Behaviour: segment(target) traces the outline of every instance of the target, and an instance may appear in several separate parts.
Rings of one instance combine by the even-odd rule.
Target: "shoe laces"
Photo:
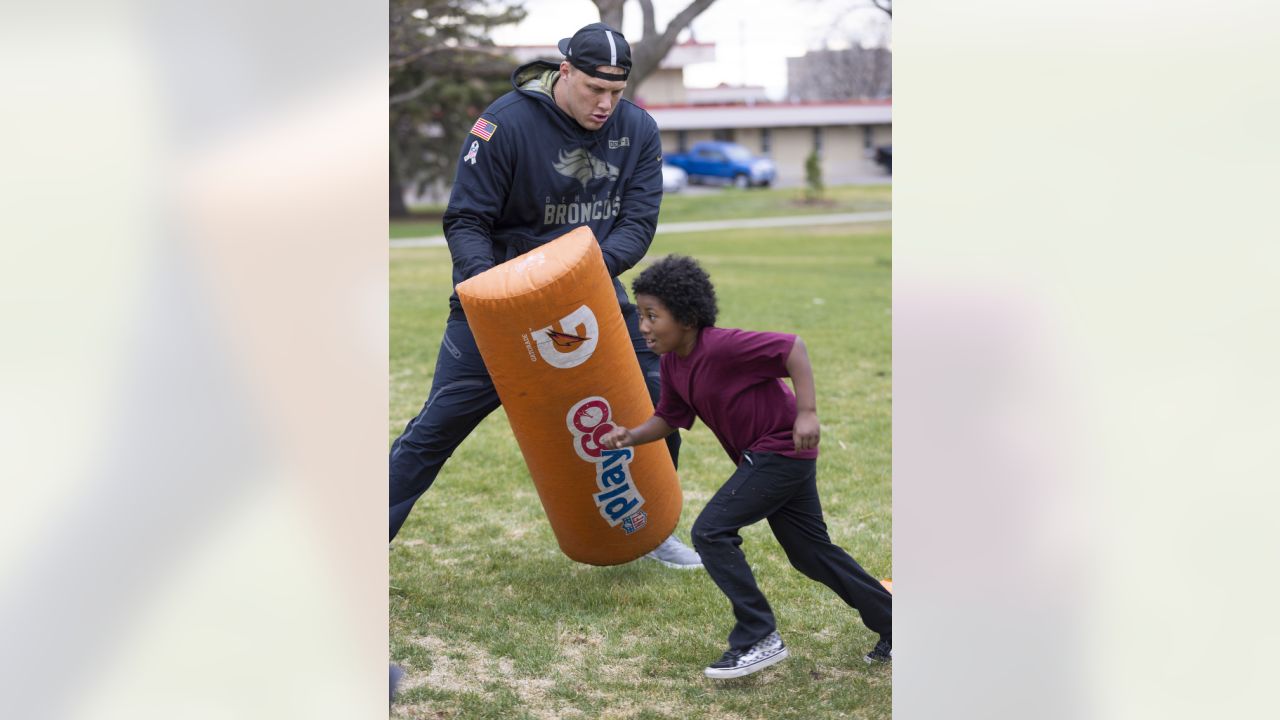
[[[733,649],[728,649],[722,656],[718,663],[734,663],[745,654],[743,652]]]

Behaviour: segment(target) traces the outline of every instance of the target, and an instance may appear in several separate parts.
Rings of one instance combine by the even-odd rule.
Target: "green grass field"
[[[688,193],[667,195],[663,200],[659,222],[677,222],[707,220],[731,217],[759,217],[858,212],[890,209],[890,185],[844,186],[828,188],[823,203],[802,203],[803,192],[802,188],[740,190],[729,187],[712,196]],[[391,239],[442,235],[440,216],[444,210],[444,206],[419,206],[413,208],[414,218],[391,221],[389,234]]]
[[[712,681],[701,675],[704,665],[720,656],[733,621],[728,602],[703,572],[674,571],[647,560],[606,568],[576,564],[560,552],[501,409],[464,442],[415,509],[390,550],[391,655],[407,672],[393,718],[889,718],[891,711],[891,667],[865,665],[861,659],[876,638],[832,592],[793,570],[764,523],[745,529],[743,546],[772,605],[792,657],[776,666],[739,680]],[[890,231],[884,224],[662,235],[653,243],[651,259],[675,251],[699,258],[718,287],[722,326],[796,332],[806,340],[815,370],[823,431],[818,482],[831,535],[874,575],[891,578],[891,484]],[[447,248],[391,250],[391,440],[425,400],[447,311],[450,270]],[[685,541],[696,514],[734,468],[709,431],[699,423],[685,435],[680,472],[685,502],[678,533]],[[697,218],[710,211],[692,202],[683,211]],[[713,205],[717,196],[681,198]]]

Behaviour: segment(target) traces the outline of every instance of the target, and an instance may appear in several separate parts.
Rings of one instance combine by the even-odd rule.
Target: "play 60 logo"
[[[593,498],[603,518],[614,528],[621,523],[628,534],[645,526],[645,511],[638,509],[646,502],[635,487],[629,468],[633,455],[632,448],[608,449],[600,445],[600,438],[614,428],[610,405],[603,397],[593,396],[581,400],[572,406],[566,417],[566,424],[573,436],[574,450],[583,460],[594,465],[599,492],[594,494]]]

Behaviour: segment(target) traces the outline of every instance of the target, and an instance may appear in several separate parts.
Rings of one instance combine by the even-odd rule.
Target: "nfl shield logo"
[[[626,534],[631,534],[643,528],[647,523],[647,512],[640,510],[632,515],[624,519],[622,523],[623,528]]]

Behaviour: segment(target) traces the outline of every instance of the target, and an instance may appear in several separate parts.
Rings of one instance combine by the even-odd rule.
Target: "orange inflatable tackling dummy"
[[[652,415],[653,409],[599,245],[588,227],[579,227],[560,238],[458,284],[456,290],[562,551],[573,560],[596,565],[624,564],[654,549],[673,532],[681,511],[683,495],[665,442],[615,450],[602,448],[597,441],[616,424],[634,427]]]

